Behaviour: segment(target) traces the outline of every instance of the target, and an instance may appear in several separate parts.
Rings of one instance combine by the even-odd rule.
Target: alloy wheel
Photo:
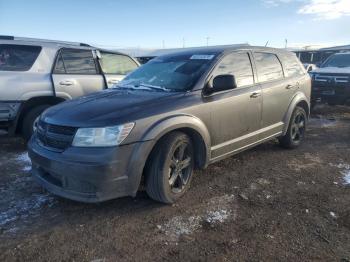
[[[304,136],[305,132],[306,124],[306,120],[305,115],[301,112],[300,112],[295,116],[294,121],[291,127],[291,132],[292,140],[296,142],[297,142],[301,141]]]
[[[171,189],[173,193],[181,193],[184,189],[188,182],[189,182],[192,171],[193,160],[192,159],[192,153],[189,146],[186,142],[181,142],[176,148],[173,152],[170,163],[169,170],[169,184]]]

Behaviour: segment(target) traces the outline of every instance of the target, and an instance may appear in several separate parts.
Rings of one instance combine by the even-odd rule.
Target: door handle
[[[259,92],[253,92],[250,96],[251,98],[255,98],[260,97],[261,93]]]
[[[292,89],[293,87],[293,85],[289,84],[286,86],[286,89]]]
[[[107,82],[110,84],[115,84],[119,83],[119,80],[115,79],[111,79]]]
[[[63,80],[65,81],[60,81],[59,84],[65,86],[70,86],[74,84],[74,82],[69,80]]]

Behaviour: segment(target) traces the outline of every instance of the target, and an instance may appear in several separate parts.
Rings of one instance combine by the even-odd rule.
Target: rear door
[[[59,51],[57,56],[55,65],[54,66],[52,76],[56,94],[62,96],[67,96],[71,98],[76,98],[91,93],[104,89],[105,85],[104,79],[102,74],[100,74],[96,61],[91,50],[83,49],[64,48]]]
[[[258,80],[261,86],[263,97],[262,129],[266,130],[262,134],[262,138],[274,135],[282,131],[283,127],[283,119],[288,108],[297,84],[285,78],[281,62],[280,61],[276,54],[264,52],[254,52],[255,63],[257,70]]]
[[[127,74],[136,69],[138,65],[133,59],[128,56],[104,51],[100,51],[101,56],[99,59],[102,71],[105,76],[108,88],[110,88],[116,84],[124,78]]]

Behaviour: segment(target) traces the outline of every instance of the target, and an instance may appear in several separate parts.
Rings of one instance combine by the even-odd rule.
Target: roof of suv
[[[186,48],[182,49],[174,50],[168,53],[164,53],[163,55],[171,55],[180,54],[178,55],[184,54],[182,55],[191,54],[201,54],[205,53],[214,54],[227,53],[232,51],[245,50],[263,51],[267,52],[280,53],[291,53],[290,51],[283,49],[274,48],[266,47],[253,46],[243,45],[232,45],[230,46],[222,46],[204,47]]]
[[[6,36],[0,35],[0,40],[9,41],[23,42],[33,44],[37,44],[50,46],[54,45],[65,46],[72,46],[89,47],[93,47],[89,45],[88,44],[76,42],[64,41],[54,40],[42,39],[32,38],[22,37]]]
[[[0,35],[0,43],[10,44],[17,43],[15,44],[34,45],[39,45],[44,47],[59,48],[65,47],[68,48],[72,48],[87,49],[91,50],[92,49],[96,49],[110,53],[124,55],[128,55],[117,51],[100,48],[83,43],[75,42],[64,41],[54,40],[42,39],[32,38],[22,37],[6,36]]]

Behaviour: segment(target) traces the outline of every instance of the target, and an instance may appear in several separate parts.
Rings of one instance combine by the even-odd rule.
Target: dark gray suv
[[[33,166],[32,171],[34,176],[40,184],[53,193],[71,199],[86,202],[99,202],[123,196],[135,196],[143,180],[148,194],[154,200],[173,204],[189,187],[194,169],[203,168],[210,164],[276,137],[284,147],[291,148],[297,147],[303,139],[309,114],[311,83],[310,78],[294,54],[283,50],[259,47],[236,46],[192,49],[157,57],[130,74],[114,88],[66,102],[50,108],[42,114],[36,131],[29,143],[29,153]]]

